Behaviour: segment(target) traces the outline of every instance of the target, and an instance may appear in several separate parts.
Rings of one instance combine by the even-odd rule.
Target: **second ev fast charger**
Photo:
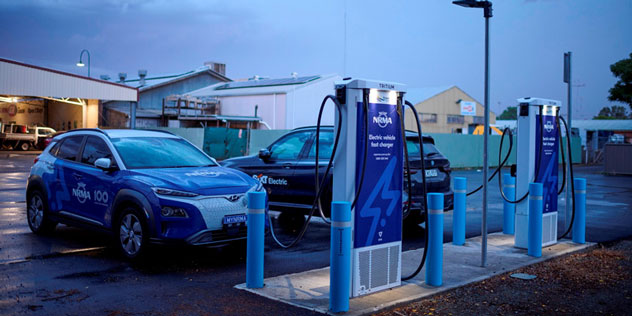
[[[401,285],[402,190],[403,186],[403,144],[400,118],[403,117],[402,101],[405,89],[403,84],[362,80],[346,80],[336,84],[336,98],[341,105],[341,121],[335,123],[341,125],[340,138],[342,142],[334,161],[333,201],[356,201],[352,210],[352,228],[351,297],[354,297]]]
[[[543,194],[542,245],[547,246],[557,243],[557,224],[558,214],[557,209],[559,140],[557,121],[561,101],[537,98],[518,99],[519,104],[517,124],[517,158],[516,191],[517,195],[527,194],[530,182],[543,183]],[[524,200],[516,205],[515,230],[515,246],[519,248],[528,248],[528,199]]]

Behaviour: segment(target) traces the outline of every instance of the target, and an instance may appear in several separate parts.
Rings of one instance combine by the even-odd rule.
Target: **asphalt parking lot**
[[[0,315],[30,314],[39,315],[64,314],[109,314],[113,315],[204,314],[283,315],[310,314],[304,310],[275,302],[232,288],[245,280],[245,257],[242,249],[228,247],[220,248],[189,248],[155,247],[145,261],[135,264],[126,263],[109,245],[108,236],[81,229],[60,225],[52,235],[43,237],[32,234],[26,224],[24,194],[26,179],[35,155],[2,155],[0,160]],[[632,177],[601,175],[599,166],[576,166],[575,177],[585,177],[588,183],[587,212],[587,240],[597,242],[615,240],[632,235]],[[324,267],[329,264],[329,229],[325,224],[314,220],[301,244],[289,250],[282,250],[268,237],[266,241],[265,276],[269,277]],[[496,180],[490,185],[488,226],[490,232],[500,231],[502,227],[502,201],[498,192],[498,186]],[[478,193],[468,198],[467,237],[480,236],[482,194]],[[406,230],[404,237],[404,249],[411,249],[423,246],[423,227]],[[468,189],[472,189],[481,183],[481,170],[457,170],[452,175],[468,177]],[[451,241],[452,212],[447,212],[445,217],[444,242]],[[558,208],[565,208],[562,199]],[[280,235],[286,239],[292,236]]]

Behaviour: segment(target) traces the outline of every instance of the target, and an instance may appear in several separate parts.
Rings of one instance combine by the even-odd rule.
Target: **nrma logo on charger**
[[[372,120],[374,124],[378,124],[379,127],[384,128],[388,126],[389,124],[393,124],[392,119],[392,118],[387,116],[387,112],[378,112],[378,116],[374,116],[373,115]]]
[[[544,129],[548,132],[550,133],[554,128],[554,126],[551,121],[547,121],[544,126]]]

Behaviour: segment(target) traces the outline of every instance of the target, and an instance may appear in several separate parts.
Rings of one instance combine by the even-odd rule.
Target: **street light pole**
[[[490,105],[489,102],[489,18],[492,17],[492,1],[459,0],[457,1],[453,1],[453,4],[465,7],[474,8],[484,8],[485,26],[485,61],[484,112],[484,141],[483,164],[483,194],[482,217],[482,221],[481,232],[482,236],[481,251],[481,266],[484,267],[487,265],[487,219],[488,193],[488,171],[489,167],[488,162],[488,152],[489,120]]]
[[[87,49],[83,49],[80,54],[80,59],[78,63],[76,65],[79,67],[84,67],[85,65],[82,61],[82,57],[85,51],[86,55],[87,53],[88,59],[88,77],[90,77],[90,54],[88,50]]]

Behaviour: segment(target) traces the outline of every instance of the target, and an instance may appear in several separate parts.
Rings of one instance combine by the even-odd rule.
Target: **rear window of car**
[[[407,138],[406,141],[407,148],[409,156],[420,156],[420,149],[418,143],[418,138]],[[429,155],[438,154],[440,153],[436,147],[431,143],[427,142],[424,142],[423,145],[424,155],[428,156]]]
[[[62,159],[70,160],[75,162],[82,140],[83,142],[83,136],[72,136],[64,139],[60,146],[56,156]]]
[[[174,168],[189,167],[212,166],[218,165],[214,161],[203,153],[197,148],[181,138],[153,137],[128,137],[126,138],[115,138],[111,139],[112,143],[117,150],[127,168],[131,169],[152,168]]]

